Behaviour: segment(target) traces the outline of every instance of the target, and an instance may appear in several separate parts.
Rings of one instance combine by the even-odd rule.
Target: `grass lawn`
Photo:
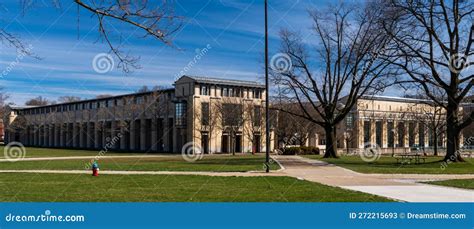
[[[7,202],[112,202],[375,202],[392,201],[385,198],[359,192],[352,191],[288,177],[220,177],[173,175],[103,175],[96,177],[83,174],[35,174],[17,173],[13,174],[3,173],[0,177],[0,202]]]
[[[96,156],[99,152],[99,150],[87,150],[65,149],[42,148],[29,147],[25,147],[26,150],[25,155],[26,158],[41,157],[59,157],[82,156]],[[151,155],[152,153],[147,154],[143,153],[123,152],[107,152],[106,155],[108,156],[141,155]],[[4,151],[5,146],[0,146],[0,159],[5,158]]]
[[[454,187],[468,189],[474,189],[474,179],[457,179],[455,180],[436,181],[431,182],[427,182],[425,183],[437,185]]]
[[[391,173],[398,174],[396,173],[409,174],[470,174],[474,173],[474,158],[465,158],[466,162],[464,163],[447,163],[441,162],[442,157],[428,157],[425,164],[398,164],[395,158],[383,156],[377,161],[370,163],[363,161],[359,156],[343,156],[337,159],[326,159],[319,155],[308,155],[304,157],[325,161],[352,170],[363,173],[383,173],[387,174]]]
[[[103,158],[99,160],[99,166],[102,171],[109,170],[136,171],[202,171],[227,172],[264,171],[264,163],[265,160],[263,155],[238,155],[234,156],[228,155],[207,155],[202,159],[193,163],[185,161],[181,156],[170,156],[165,157],[125,158]],[[70,159],[68,160],[56,160],[34,161],[0,162],[0,169],[5,170],[85,170],[91,159]],[[280,168],[277,163],[272,163],[270,169],[275,170]]]

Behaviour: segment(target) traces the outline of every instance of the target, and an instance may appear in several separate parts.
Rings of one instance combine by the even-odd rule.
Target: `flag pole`
[[[270,134],[269,111],[269,86],[268,65],[268,22],[267,15],[268,17],[267,4],[267,0],[264,0],[265,10],[265,109],[266,131],[266,147],[265,151],[266,155],[266,171],[268,174],[270,167]]]

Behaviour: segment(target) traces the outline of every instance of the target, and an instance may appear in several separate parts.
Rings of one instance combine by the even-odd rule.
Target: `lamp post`
[[[266,134],[266,150],[265,148],[266,156],[266,162],[265,160],[266,168],[266,172],[269,173],[269,166],[270,157],[269,159],[270,147],[270,138],[269,134],[270,134],[269,128],[270,130],[269,117],[269,86],[268,65],[268,26],[267,13],[268,15],[267,8],[267,0],[265,0],[264,3],[265,11],[264,15],[265,17],[264,22],[265,20],[265,106]]]

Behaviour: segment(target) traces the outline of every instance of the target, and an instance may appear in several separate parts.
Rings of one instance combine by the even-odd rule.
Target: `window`
[[[224,126],[239,126],[242,124],[243,118],[243,108],[242,104],[223,104],[223,116],[222,120]]]
[[[210,111],[209,107],[209,103],[202,103],[201,106],[201,121],[202,125],[209,125]]]
[[[395,135],[394,123],[390,121],[388,122],[387,123],[387,135],[388,135],[387,137],[388,147],[394,147],[394,133]]]
[[[254,110],[253,125],[256,127],[260,127],[261,123],[260,121],[262,120],[261,115],[261,108],[260,106],[256,106],[255,105]]]
[[[210,95],[209,92],[209,88],[205,85],[201,85],[200,90],[200,94],[203,95]]]
[[[222,90],[222,96],[224,97],[228,97],[229,96],[228,92],[228,88],[223,87]]]
[[[182,102],[175,104],[175,115],[176,125],[181,126],[185,125],[186,123],[186,103]]]
[[[348,114],[348,116],[346,118],[346,126],[348,129],[352,129],[354,124],[354,115],[352,114]]]
[[[137,97],[135,99],[135,103],[138,104],[142,104],[144,100],[142,96]]]
[[[113,107],[114,100],[107,100],[107,101],[106,104],[107,102],[107,107]]]
[[[405,126],[403,122],[400,122],[398,125],[398,147],[404,147],[405,145]]]
[[[254,93],[254,98],[260,99],[261,97],[261,91],[258,89],[256,89]]]
[[[371,143],[371,122],[369,121],[364,121],[364,143]]]

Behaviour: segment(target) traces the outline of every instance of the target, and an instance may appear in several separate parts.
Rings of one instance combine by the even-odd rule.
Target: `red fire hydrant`
[[[98,176],[99,174],[99,166],[97,162],[98,161],[94,161],[94,163],[92,165],[92,176]]]

